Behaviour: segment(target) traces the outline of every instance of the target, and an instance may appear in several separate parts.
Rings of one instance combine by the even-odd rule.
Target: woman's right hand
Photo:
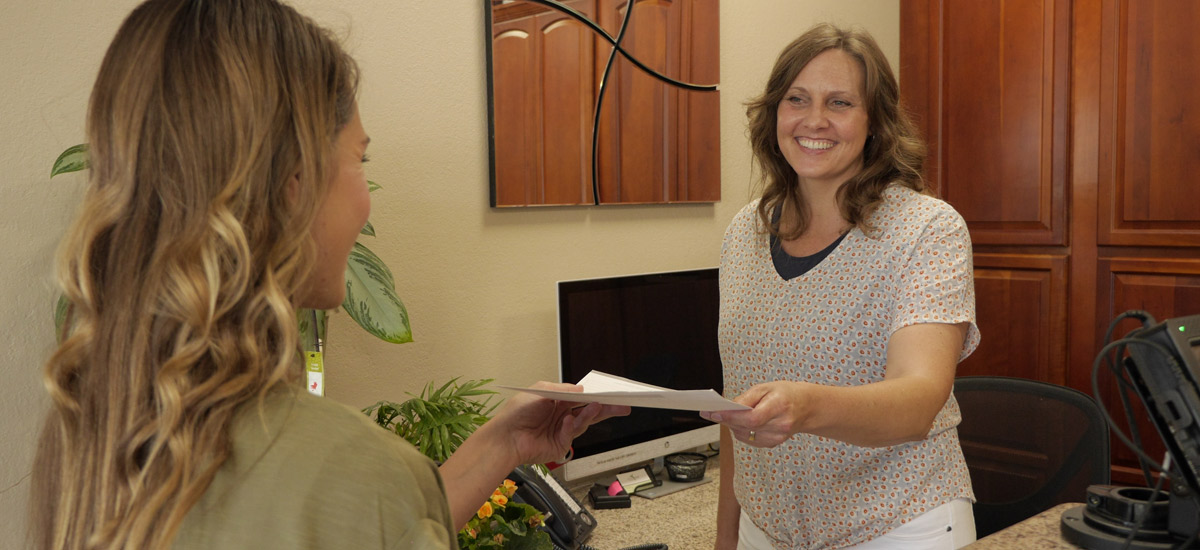
[[[782,443],[798,432],[808,414],[806,404],[810,402],[806,394],[807,383],[777,381],[756,385],[731,400],[752,409],[708,412],[700,413],[702,417],[721,424],[728,429],[732,436],[749,445],[759,447],[773,447]]]
[[[573,439],[584,433],[591,425],[611,417],[628,415],[631,409],[627,406],[605,405],[594,403],[583,405],[577,402],[549,399],[522,392],[508,398],[490,423],[492,428],[501,428],[510,440],[516,464],[541,463],[560,461],[567,455]],[[535,383],[534,388],[557,391],[582,392],[582,387],[578,385],[543,382]]]

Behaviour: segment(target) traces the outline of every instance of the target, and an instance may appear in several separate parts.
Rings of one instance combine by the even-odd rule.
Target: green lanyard
[[[306,373],[307,377],[306,386],[307,391],[312,394],[318,396],[323,396],[325,389],[323,359],[321,351],[306,351]]]

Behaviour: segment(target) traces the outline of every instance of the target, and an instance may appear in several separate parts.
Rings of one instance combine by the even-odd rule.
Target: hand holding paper
[[[582,393],[504,386],[499,387],[531,393],[552,399],[585,403],[594,402],[604,404],[654,408],[701,411],[746,410],[750,408],[724,398],[711,389],[699,390],[674,390],[642,383],[593,370],[577,383],[584,388]]]

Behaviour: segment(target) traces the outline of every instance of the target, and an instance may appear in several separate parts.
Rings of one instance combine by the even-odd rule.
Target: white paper
[[[500,387],[530,393],[557,400],[586,403],[594,402],[603,404],[696,411],[746,410],[750,408],[724,398],[712,389],[698,390],[673,390],[639,382],[593,370],[576,384],[583,386],[583,392],[572,392],[505,386]]]

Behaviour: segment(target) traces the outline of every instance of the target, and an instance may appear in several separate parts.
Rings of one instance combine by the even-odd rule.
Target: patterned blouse
[[[720,279],[721,303],[719,338],[726,396],[735,396],[762,382],[789,380],[836,386],[856,386],[884,380],[889,335],[904,326],[921,323],[971,323],[959,360],[968,356],[977,346],[971,241],[964,220],[946,202],[894,185],[884,192],[882,202],[863,228],[854,228],[828,257],[802,276],[785,282],[774,269],[766,232],[759,230],[756,201],[743,208],[728,227],[723,242]],[[809,549],[836,548],[872,540],[937,506],[958,498],[975,499],[955,428],[962,416],[952,394],[934,420],[926,439],[882,448],[868,448],[808,434],[797,434],[777,447],[762,449],[736,442],[734,492],[743,510],[780,548]]]

